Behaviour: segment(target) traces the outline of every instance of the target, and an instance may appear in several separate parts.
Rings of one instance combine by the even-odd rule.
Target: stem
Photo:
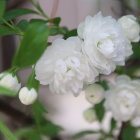
[[[119,135],[118,136],[118,140],[123,140],[123,136],[122,138],[124,128],[126,127],[126,123],[124,122],[122,122],[122,124]]]

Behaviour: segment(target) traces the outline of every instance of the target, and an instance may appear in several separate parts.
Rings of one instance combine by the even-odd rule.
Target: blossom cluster
[[[86,17],[85,21],[81,23],[78,27],[78,36],[74,37],[70,37],[66,40],[62,39],[56,39],[46,50],[35,66],[36,79],[39,80],[42,85],[49,85],[50,89],[53,93],[71,93],[76,96],[82,91],[83,87],[89,84],[93,84],[96,80],[99,74],[103,74],[107,75],[114,71],[117,65],[125,65],[125,61],[132,53],[132,47],[131,42],[135,42],[139,41],[140,35],[139,37],[140,29],[139,25],[137,22],[135,17],[131,15],[126,16],[122,17],[118,20],[116,20],[110,16],[104,17],[102,16],[101,12],[96,15],[92,17],[90,16]],[[130,28],[129,33],[126,29]]]
[[[99,103],[104,100],[104,106],[106,110],[107,111],[111,112],[114,118],[118,121],[122,122],[132,120],[140,116],[140,112],[139,108],[140,104],[140,80],[133,80],[129,77],[125,75],[120,75],[116,77],[114,82],[112,83],[108,83],[109,88],[105,91],[102,87],[96,84],[91,85],[84,90],[86,99],[92,104],[94,105]],[[92,118],[96,115],[91,111],[89,111],[93,113],[92,114],[88,112],[86,113],[89,119],[85,118],[89,121],[90,119],[93,120]]]

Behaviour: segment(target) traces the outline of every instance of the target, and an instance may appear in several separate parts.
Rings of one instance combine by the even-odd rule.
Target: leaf
[[[129,124],[125,126],[123,130],[122,135],[123,140],[135,140],[136,138],[136,128],[132,126]]]
[[[106,81],[98,81],[100,82],[95,82],[104,88],[104,90],[108,90],[109,88]]]
[[[64,35],[64,39],[68,39],[66,38],[73,36],[77,36],[77,29],[74,29],[68,32]]]
[[[29,22],[26,20],[21,20],[17,25],[21,30],[25,32],[28,26],[29,26]]]
[[[19,67],[20,68],[24,68],[32,65],[35,64],[42,54],[46,48],[48,35],[49,33],[47,26],[43,24],[37,23],[35,24],[31,24],[27,29],[22,40],[19,48],[14,58],[13,62],[13,66]]]
[[[50,36],[53,36],[61,34],[61,35],[65,35],[67,32],[67,28],[66,27],[62,27],[54,26],[50,28]]]
[[[132,43],[133,47],[132,50],[133,48],[133,55],[129,57],[131,58],[128,59],[128,61],[138,59],[140,59],[140,43]]]
[[[103,118],[105,113],[104,104],[104,100],[100,103],[95,105],[94,107],[98,120],[101,122]]]
[[[59,17],[54,17],[56,18],[49,19],[48,22],[52,22],[54,25],[59,26],[60,22],[61,22],[61,18]]]
[[[4,13],[6,6],[6,0],[0,0],[0,17],[2,17]]]
[[[17,139],[13,134],[6,126],[1,120],[0,123],[0,130],[4,135],[4,136],[8,138],[8,140],[17,140]]]
[[[63,130],[63,128],[58,125],[55,124],[47,120],[44,122],[44,124],[42,128],[41,126],[41,130],[40,130],[43,135],[46,135],[50,137],[54,137],[58,136],[59,132]]]
[[[97,134],[97,132],[92,130],[85,130],[87,131],[82,131],[74,135],[73,138],[78,138],[82,137],[86,135],[93,134]]]
[[[8,35],[12,35],[16,34],[16,32],[10,28],[6,26],[2,25],[0,25],[0,37]]]
[[[45,23],[43,24],[47,23],[47,20],[39,19],[32,19],[31,18],[30,23]]]
[[[116,123],[117,123],[112,117],[111,122],[111,128],[110,132],[112,133],[112,132],[116,127]]]
[[[35,11],[30,9],[22,8],[16,8],[18,9],[13,9],[9,11],[7,11],[4,15],[4,19],[8,21],[16,18],[24,15],[31,14],[37,14],[37,15],[39,14]]]
[[[0,95],[12,96],[16,96],[17,94],[17,92],[11,90],[2,86],[0,86]]]

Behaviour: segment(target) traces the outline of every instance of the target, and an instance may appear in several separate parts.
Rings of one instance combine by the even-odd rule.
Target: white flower
[[[38,95],[35,89],[34,88],[30,89],[26,88],[28,87],[24,87],[20,89],[22,90],[19,91],[19,98],[21,102],[22,103],[26,105],[28,105],[33,104],[35,100],[36,100]]]
[[[131,15],[127,15],[122,17],[118,20],[118,22],[122,27],[124,33],[128,39],[132,42],[138,42],[140,39],[140,27],[138,21],[137,23],[137,18],[135,16]]]
[[[130,120],[134,118],[138,115],[139,115],[140,96],[140,82],[139,82],[136,80],[132,80],[128,77],[123,75],[117,77],[116,84],[110,88],[106,93],[105,99],[106,97],[105,105],[106,109],[111,111],[112,112],[115,119],[119,121],[126,121]]]
[[[10,73],[1,73],[0,76],[0,86],[2,86],[9,89],[17,92],[21,87],[21,85],[18,81],[17,76],[14,76]]]
[[[85,93],[86,99],[92,104],[97,104],[101,102],[103,100],[104,96],[104,90],[100,85],[96,84],[92,84],[92,85],[87,86],[84,91]]]
[[[78,95],[81,91],[83,87],[84,84],[89,83],[93,83],[95,79],[98,74],[97,70],[94,68],[91,69],[85,57],[81,52],[81,40],[77,37],[71,37],[66,40],[60,39],[55,40],[52,44],[53,45],[49,46],[43,55],[37,63],[35,69],[36,75],[36,79],[39,80],[42,85],[49,85],[52,92],[57,93],[73,93],[74,95]]]
[[[121,26],[118,24],[116,20],[111,17],[103,17],[101,13],[99,13],[93,17],[89,16],[86,18],[84,22],[79,25],[78,30],[78,34],[84,41],[82,48],[83,53],[86,55],[92,67],[96,67],[102,75],[103,74],[109,74],[116,69],[116,65],[124,65],[126,57],[130,56],[132,53],[132,47],[129,40],[123,34]]]
[[[89,108],[90,109],[85,110],[83,114],[85,120],[90,123],[97,121],[97,119],[95,111],[93,109]]]

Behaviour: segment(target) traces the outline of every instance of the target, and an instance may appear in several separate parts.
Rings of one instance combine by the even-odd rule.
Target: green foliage
[[[46,48],[47,40],[49,32],[49,31],[46,25],[38,23],[34,24],[31,24],[27,29],[22,40],[19,48],[14,58],[13,65],[17,67],[22,68],[30,66],[36,63],[36,62],[40,57]]]
[[[91,130],[84,130],[86,131],[82,131],[74,135],[73,138],[78,138],[82,137],[86,135],[93,134],[97,134],[98,132]]]
[[[16,8],[18,9],[14,9],[7,11],[4,15],[4,19],[8,21],[12,20],[18,17],[29,14],[39,14],[35,11],[30,9],[22,8]]]
[[[0,17],[2,17],[4,13],[6,5],[6,0],[0,0]]]
[[[6,26],[2,25],[0,25],[0,37],[8,35],[12,35],[17,34],[17,32],[10,28]]]
[[[13,96],[17,96],[17,92],[14,91],[9,89],[2,86],[0,86],[0,95]]]
[[[97,117],[100,122],[102,121],[105,113],[104,104],[104,100],[100,103],[95,105],[94,107]]]
[[[111,121],[111,128],[110,133],[112,133],[112,132],[116,127],[117,122],[112,118]]]
[[[5,134],[3,135],[9,139],[7,140],[17,140],[17,139],[13,134],[1,120],[0,122],[0,132],[1,130],[2,134]]]
[[[19,27],[21,31],[25,32],[28,26],[29,26],[29,22],[26,20],[21,20],[17,25],[18,29]]]
[[[122,135],[123,140],[136,140],[136,128],[132,126],[129,124],[125,126],[123,130]]]
[[[64,36],[65,40],[66,39],[69,37],[73,36],[77,36],[77,29],[72,29],[74,30],[71,30],[67,32],[66,33]]]

